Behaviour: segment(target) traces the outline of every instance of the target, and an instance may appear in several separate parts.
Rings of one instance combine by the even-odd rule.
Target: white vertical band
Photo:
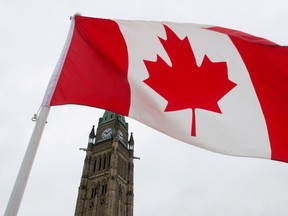
[[[71,21],[71,23],[68,35],[63,48],[62,52],[51,77],[42,102],[42,106],[50,106],[50,102],[55,90],[57,84],[63,67],[66,57],[68,50],[69,49],[73,34],[74,30],[75,22],[74,16]]]

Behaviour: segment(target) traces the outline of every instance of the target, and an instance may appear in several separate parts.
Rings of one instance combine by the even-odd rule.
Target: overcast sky
[[[216,25],[240,30],[263,37],[283,45],[288,44],[288,0],[238,0],[234,1],[228,0],[144,0],[107,0],[103,1],[91,0],[60,0],[54,1],[32,0],[0,0],[0,115],[0,216],[4,212],[34,126],[31,118],[38,110],[49,80],[64,44],[70,24],[69,17],[77,12],[87,16],[121,19],[151,20],[198,23]],[[175,140],[130,119],[125,118],[129,124],[130,132],[134,132],[135,146],[135,155],[142,159],[135,161],[135,181],[134,216],[140,216],[253,216],[288,216],[288,164],[260,159],[231,157],[209,152]],[[52,107],[32,170],[18,215],[23,216],[69,216],[74,214],[75,206],[85,153],[77,149],[86,147],[89,133],[93,124],[97,124],[104,111],[99,109],[77,106]]]

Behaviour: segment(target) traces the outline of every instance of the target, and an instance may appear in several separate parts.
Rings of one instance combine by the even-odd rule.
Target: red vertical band
[[[217,27],[209,29],[228,34],[241,56],[246,66],[261,106],[266,123],[270,141],[271,151],[271,159],[283,161],[288,161],[288,138],[287,134],[288,130],[288,117],[287,113],[288,109],[288,47],[282,47],[276,44],[261,38],[254,37],[250,35],[235,31],[229,30]]]
[[[75,104],[97,107],[110,110],[127,116],[129,111],[130,103],[130,87],[127,79],[128,75],[128,53],[125,41],[117,23],[111,20],[91,18],[75,16],[75,27],[71,43],[53,96],[50,105]]]
[[[257,95],[265,118],[269,135],[271,150],[271,159],[283,161],[288,161],[288,138],[287,134],[288,130],[288,117],[287,113],[288,107],[288,97],[287,99],[288,91],[288,48],[277,46],[265,46],[252,44],[237,38],[232,38],[233,43],[235,44],[248,70]]]

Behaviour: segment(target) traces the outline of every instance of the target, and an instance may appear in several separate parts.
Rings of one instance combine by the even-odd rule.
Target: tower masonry
[[[125,117],[112,112],[106,111],[101,119],[100,117],[96,133],[94,125],[89,135],[89,139],[87,149],[84,149],[86,153],[78,194],[75,212],[75,216],[133,216],[133,188],[134,166],[133,162],[134,154],[134,141],[132,133],[129,138],[128,129],[128,123],[125,122]]]

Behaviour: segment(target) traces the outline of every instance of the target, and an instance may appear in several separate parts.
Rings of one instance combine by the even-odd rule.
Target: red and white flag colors
[[[165,22],[156,22],[112,20],[75,16],[67,42],[61,57],[50,82],[42,106],[51,106],[67,104],[78,104],[102,108],[128,116],[175,138],[212,151],[232,155],[266,158],[288,162],[288,48],[280,46],[264,39],[255,37],[238,31],[211,26]]]

